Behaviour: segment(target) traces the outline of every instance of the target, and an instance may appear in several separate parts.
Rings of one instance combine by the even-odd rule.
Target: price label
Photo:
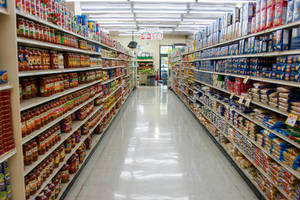
[[[289,114],[289,115],[286,121],[285,122],[286,124],[291,126],[294,127],[297,121],[298,117],[298,116],[293,114]]]
[[[250,106],[251,99],[246,99],[245,106],[248,107]]]
[[[231,100],[234,96],[234,93],[231,93],[230,98]]]
[[[243,82],[245,85],[248,81],[250,77],[248,76],[246,76],[243,81]]]
[[[243,102],[245,98],[244,96],[241,96],[238,102],[239,104],[243,104]]]

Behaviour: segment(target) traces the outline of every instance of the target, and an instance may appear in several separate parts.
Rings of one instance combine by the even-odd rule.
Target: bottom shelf
[[[236,162],[229,152],[226,150],[222,144],[218,142],[217,138],[216,138],[211,134],[210,133],[209,129],[203,124],[200,121],[200,120],[194,110],[191,109],[180,96],[181,95],[177,94],[173,89],[173,91],[176,95],[183,103],[194,115],[199,121],[206,129],[210,137],[218,147],[224,154],[225,156],[233,165],[238,171],[239,173],[244,179],[247,183],[253,190],[260,200],[261,199],[268,199],[266,195],[264,193],[260,188],[258,184],[254,181],[252,177],[247,170],[242,169],[239,164],[240,163]],[[202,116],[208,120],[212,125],[214,125],[210,120],[203,115],[201,113],[201,117]]]
[[[112,123],[122,108],[123,104],[127,101],[128,98],[131,94],[133,90],[134,89],[132,89],[124,100],[123,99],[122,105],[116,112],[116,114],[114,115],[110,121],[107,126],[100,135],[95,135],[93,136],[91,148],[87,153],[84,161],[80,164],[77,172],[73,174],[70,174],[69,179],[71,180],[67,183],[62,184],[62,188],[59,195],[56,199],[64,199],[67,194],[69,190],[72,186],[81,172],[81,171],[88,162],[90,158],[96,149],[96,148],[100,142],[103,137],[103,136],[109,128]]]

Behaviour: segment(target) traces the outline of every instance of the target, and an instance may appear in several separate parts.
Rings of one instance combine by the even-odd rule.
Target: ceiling
[[[90,19],[96,21],[103,29],[112,33],[126,36],[127,35],[131,35],[133,31],[136,34],[144,30],[158,30],[164,32],[164,34],[179,34],[188,35],[203,28],[224,15],[229,12],[233,12],[235,7],[240,7],[244,3],[251,1],[254,2],[255,0],[191,0],[132,0],[109,0],[66,0],[74,3],[75,13],[88,15]]]

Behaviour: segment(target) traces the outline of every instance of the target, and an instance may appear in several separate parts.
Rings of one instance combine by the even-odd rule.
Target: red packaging
[[[256,32],[260,32],[261,30],[261,12],[257,12],[259,13],[256,13],[256,25],[255,28],[256,26],[255,30],[256,28]]]
[[[266,28],[270,28],[273,27],[274,17],[275,6],[270,6],[272,7],[268,7],[267,12],[267,17]]]
[[[267,0],[267,8],[271,7],[275,5],[275,0]]]
[[[281,1],[275,4],[274,23],[273,21],[274,25],[274,26],[278,26],[284,24],[286,22],[287,10],[287,1],[281,0]]]
[[[267,0],[261,0],[260,12],[261,10],[262,12],[262,10],[267,8]]]
[[[267,9],[266,8],[261,11],[261,16],[260,21],[261,19],[260,28],[261,31],[266,29],[267,19]]]

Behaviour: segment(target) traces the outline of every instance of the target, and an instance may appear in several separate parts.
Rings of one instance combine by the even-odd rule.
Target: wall
[[[142,40],[137,37],[139,36],[135,36],[134,39],[143,49],[143,51],[153,53],[154,59],[154,66],[157,68],[159,68],[159,63],[160,45],[171,45],[179,43],[183,43],[184,44],[186,43],[186,39],[184,35],[164,35],[164,36],[163,40]],[[130,36],[114,36],[112,35],[111,37],[120,42],[123,46],[127,47],[128,43],[132,40],[132,37]]]

